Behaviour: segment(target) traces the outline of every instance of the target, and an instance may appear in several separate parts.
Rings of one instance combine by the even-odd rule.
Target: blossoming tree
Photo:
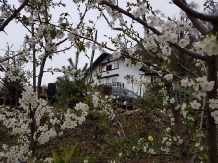
[[[202,119],[205,115],[207,125],[206,130],[207,132],[206,137],[207,141],[206,145],[207,153],[209,158],[209,162],[217,162],[218,158],[217,151],[217,108],[216,104],[217,92],[217,56],[218,52],[217,37],[218,26],[216,21],[218,17],[216,3],[212,0],[206,1],[204,5],[213,9],[214,13],[203,13],[199,12],[194,9],[194,3],[189,4],[184,0],[172,0],[172,3],[182,10],[192,22],[190,24],[165,17],[159,10],[153,11],[151,6],[147,0],[132,2],[126,2],[126,8],[119,6],[119,1],[111,0],[103,0],[85,1],[75,0],[74,3],[84,3],[89,8],[97,9],[99,12],[98,18],[103,17],[111,30],[119,32],[115,38],[107,36],[115,46],[115,48],[108,47],[106,44],[98,43],[89,37],[84,37],[89,41],[85,44],[89,47],[91,42],[97,44],[101,50],[103,48],[113,51],[112,55],[116,58],[122,55],[126,57],[125,63],[130,66],[132,60],[139,62],[137,67],[146,66],[159,69],[158,73],[162,78],[162,83],[167,92],[171,110],[175,124],[175,129],[180,141],[179,145],[181,160],[184,162],[193,162],[198,154],[202,152],[201,150],[193,151],[189,146],[190,141],[188,140],[186,128],[184,126],[186,119],[194,119],[189,112],[194,111],[198,116],[200,111]],[[195,75],[187,69],[189,75],[184,78],[180,76],[175,72],[167,67],[170,61],[169,56],[175,53],[175,49],[184,55],[192,58],[201,69],[200,75]],[[192,98],[190,98],[188,103],[179,103],[174,99],[173,84],[176,80],[180,81],[180,87],[188,87],[193,90]],[[161,64],[157,65],[143,60],[143,55],[158,60]],[[198,40],[190,41],[191,36],[199,32],[202,37]],[[144,53],[139,55],[135,52],[137,45]],[[182,37],[178,37],[178,32],[182,32],[186,34]],[[143,31],[136,30],[139,25],[143,26]],[[121,53],[121,49],[127,49],[127,53]],[[197,134],[197,139],[201,139],[202,134]],[[212,25],[208,26],[202,22],[208,22]],[[78,33],[77,35],[84,39],[83,35]]]
[[[72,46],[80,42],[75,40],[70,40],[70,44],[68,47],[60,48],[61,44],[68,41],[68,37],[63,38],[65,34],[63,33],[67,28],[71,30],[71,25],[66,18],[69,14],[65,13],[58,18],[59,25],[52,24],[52,16],[49,12],[51,8],[53,8],[66,5],[60,2],[54,2],[50,0],[40,1],[18,0],[21,4],[19,8],[17,9],[6,1],[1,1],[1,17],[0,30],[4,31],[5,27],[14,19],[17,23],[21,23],[27,31],[21,50],[17,51],[13,51],[10,49],[5,50],[6,55],[1,58],[1,69],[10,81],[22,80],[25,75],[28,80],[32,80],[32,88],[26,82],[23,90],[22,97],[19,101],[20,105],[19,110],[5,106],[0,106],[0,121],[7,127],[11,129],[13,134],[18,136],[18,143],[10,147],[4,144],[0,153],[1,160],[9,162],[29,162],[36,161],[34,157],[36,149],[39,144],[44,144],[52,138],[63,134],[64,129],[73,128],[84,121],[89,107],[87,104],[81,102],[76,104],[73,110],[67,109],[66,113],[60,110],[60,114],[56,114],[53,107],[48,106],[46,101],[39,99],[42,79],[45,65],[47,60],[52,58],[55,54],[69,50]],[[79,28],[87,11],[80,13],[80,23],[76,26]],[[25,67],[27,63],[32,63],[32,70],[27,70]],[[36,69],[39,68],[39,74],[36,76]],[[51,162],[53,159],[48,159],[44,162]],[[26,12],[23,14],[22,10]],[[13,62],[15,64],[9,64]]]
[[[197,161],[207,161],[206,157],[202,158],[204,154],[208,155],[210,163],[214,163],[218,161],[217,142],[218,105],[217,98],[217,56],[218,52],[217,37],[218,26],[217,22],[218,16],[218,12],[216,4],[213,0],[205,0],[205,6],[212,9],[212,13],[203,13],[199,12],[194,9],[194,3],[189,4],[184,0],[172,0],[172,3],[185,12],[191,23],[187,24],[179,20],[167,18],[158,10],[153,10],[148,0],[126,2],[126,8],[119,5],[119,1],[111,0],[74,0],[73,2],[78,5],[80,21],[76,26],[71,26],[67,19],[68,14],[63,14],[57,26],[49,22],[51,16],[47,10],[49,6],[64,5],[63,3],[53,3],[49,0],[44,3],[38,1],[18,0],[22,3],[19,9],[13,10],[3,9],[4,13],[2,17],[6,18],[1,25],[0,31],[3,31],[7,24],[14,18],[18,20],[21,19],[24,25],[30,25],[31,37],[26,37],[23,52],[17,54],[28,54],[28,49],[25,45],[27,44],[34,54],[37,50],[44,49],[44,53],[40,55],[39,63],[35,61],[33,54],[34,69],[38,63],[41,67],[38,82],[38,88],[39,88],[45,62],[47,58],[52,56],[57,50],[57,46],[63,42],[70,41],[71,45],[81,50],[91,47],[101,51],[110,50],[115,58],[124,55],[126,65],[131,66],[132,61],[136,61],[138,69],[143,66],[151,69],[151,71],[157,71],[162,79],[159,83],[166,95],[163,100],[166,105],[167,102],[167,108],[171,110],[172,118],[171,118],[174,137],[164,137],[162,142],[165,147],[161,147],[161,154],[170,154],[170,147],[173,140],[181,152],[179,157],[184,163],[189,163]],[[17,133],[21,135],[22,142],[28,142],[25,134],[30,136],[31,140],[30,147],[34,147],[37,141],[41,143],[47,142],[47,136],[51,137],[57,134],[45,124],[41,126],[38,117],[47,111],[53,125],[55,123],[59,124],[58,120],[53,118],[53,116],[48,109],[40,109],[47,106],[42,102],[39,102],[34,92],[30,88],[26,88],[27,93],[24,92],[23,97],[20,101],[27,114],[31,115],[31,119],[25,119],[21,121],[31,125],[31,130],[28,130],[26,125],[21,125],[22,131],[16,124],[16,119],[10,117],[11,113],[4,115],[1,114],[1,119]],[[191,70],[187,69],[188,74],[186,77],[182,77],[174,71],[168,67],[171,55],[179,52],[186,57],[190,57],[200,68],[200,73],[196,75]],[[114,37],[108,36],[106,37],[115,45],[112,47],[107,46],[106,42],[98,43],[93,37],[95,29],[95,20],[103,18],[111,30],[119,33]],[[189,88],[192,92],[191,97],[187,102],[174,100],[173,84],[177,83],[182,88]],[[27,145],[21,143],[23,151],[20,147],[13,147],[11,154],[9,151],[7,156],[21,156],[18,151],[32,155],[28,151]],[[198,129],[192,130],[191,139],[186,124],[194,123],[200,114],[201,120]],[[84,22],[84,16],[88,11],[92,13],[92,9],[96,9],[99,13],[96,18],[92,18],[87,25]],[[66,114],[62,129],[76,125],[71,123],[70,118],[77,119],[74,115]],[[202,128],[203,117],[206,117],[206,143],[202,140],[204,135]],[[146,144],[143,147],[143,151],[153,155],[158,154]],[[84,104],[81,103],[75,108],[84,112],[89,108]],[[21,16],[18,14],[24,7],[29,15],[25,15]],[[134,83],[139,85],[148,84],[147,81],[139,81],[135,80]],[[193,41],[191,36],[196,33],[202,37]],[[38,20],[40,25],[35,28],[34,20]],[[178,32],[184,32],[184,37],[178,37]],[[59,43],[53,43],[54,39],[62,39]],[[161,108],[162,112],[166,111],[166,107],[164,104]],[[152,58],[153,62],[144,59],[144,55],[148,58]],[[39,14],[45,14],[41,21]],[[138,54],[137,51],[140,48],[143,53]],[[35,80],[33,80],[34,90],[36,87]],[[10,14],[5,11],[16,11]],[[20,160],[27,160],[27,158],[21,157]],[[85,119],[80,118],[78,124]],[[63,38],[66,32],[68,37]],[[36,76],[33,69],[33,78]],[[206,21],[211,26],[206,26]],[[18,117],[23,117],[19,112]],[[3,148],[7,151],[7,145]],[[120,52],[125,49],[126,53]]]

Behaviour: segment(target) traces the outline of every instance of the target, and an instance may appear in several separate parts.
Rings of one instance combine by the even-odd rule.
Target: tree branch
[[[190,70],[178,62],[177,63],[178,65],[183,68],[195,77],[197,78],[198,76]]]
[[[203,35],[207,35],[210,31],[204,24],[197,19],[188,14],[187,15],[188,17],[191,21],[195,27],[195,28],[199,30],[199,32]]]
[[[163,34],[155,28],[150,26],[148,26],[148,25],[145,21],[140,18],[137,18],[132,14],[116,5],[110,3],[110,2],[103,0],[102,3],[110,7],[111,8],[116,10],[131,18],[144,26],[148,28],[154,33],[158,35],[159,35]]]
[[[15,57],[23,54],[23,52],[21,52],[13,56],[4,58],[1,60],[0,59],[0,63],[1,63],[10,59],[13,59]]]
[[[0,27],[0,31],[4,31],[4,28],[15,18],[24,7],[28,4],[29,0],[25,0],[21,6],[16,10],[15,10],[13,14],[4,21]]]
[[[201,59],[199,60],[206,61],[207,59],[207,57],[205,56],[203,56],[197,53],[191,51],[185,48],[180,47],[177,43],[174,44],[170,43],[169,44],[177,49],[182,52],[194,58]]]
[[[218,14],[211,15],[198,12],[194,10],[189,7],[185,0],[173,0],[173,3],[189,15],[193,17],[201,20],[213,22],[213,21],[217,21],[218,19]]]
[[[160,35],[162,35],[162,33],[155,28],[150,26],[148,26],[148,24],[143,20],[139,18],[135,18],[133,14],[130,13],[116,5],[112,4],[111,3],[104,0],[102,2],[102,3],[110,7],[115,10],[119,11],[120,12],[136,21],[142,25],[146,27],[150,30],[155,34]],[[199,53],[195,53],[187,49],[183,48],[182,48],[177,44],[168,43],[172,46],[184,53],[185,53],[190,56],[201,60],[206,61],[206,57],[198,54]]]
[[[157,55],[151,52],[149,52],[139,40],[136,40],[138,39],[130,36],[127,37],[129,37],[133,40],[137,42],[137,43],[142,49],[143,50],[151,57],[155,59],[159,59],[161,58]]]

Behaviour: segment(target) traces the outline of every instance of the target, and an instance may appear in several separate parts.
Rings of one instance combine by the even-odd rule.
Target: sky
[[[22,45],[24,36],[27,32],[25,28],[20,24],[14,23],[16,22],[11,22],[5,29],[7,36],[4,32],[0,32],[0,56],[4,55],[4,49],[6,49],[6,44],[13,45],[12,50],[16,51],[20,49]],[[55,68],[60,68],[63,66],[69,66],[68,58],[72,58],[74,61],[76,51],[74,47],[65,53],[60,53],[59,55],[55,55],[52,59],[46,62],[45,70],[50,67]],[[150,0],[150,3],[153,9],[160,9],[166,16],[173,17],[177,12],[177,16],[180,10],[173,4],[169,4],[170,0]],[[77,13],[75,6],[72,1],[66,0],[62,0],[62,2],[67,4],[65,8],[60,8],[53,10],[51,10],[54,20],[58,18],[60,14],[64,12],[68,12],[71,16],[70,21],[77,23],[78,19]],[[103,20],[99,20],[96,26],[98,30],[97,42],[108,41],[104,36],[106,34],[109,36],[116,36],[115,32],[109,30],[107,23]],[[58,76],[63,76],[63,73],[55,73],[53,76],[50,72],[45,72],[43,76],[42,85],[46,85],[49,83],[55,82]],[[80,54],[79,63],[79,67],[83,67],[86,62],[88,63],[90,62],[88,58],[83,55],[85,54]],[[95,18],[97,13],[96,11],[92,11],[87,15],[86,21],[91,18]],[[8,0],[9,3],[13,3],[16,7],[20,5],[17,0]],[[119,5],[125,7],[126,1],[124,0],[119,0]],[[96,50],[94,60],[102,53]],[[204,0],[194,0],[202,6]],[[25,69],[32,69],[32,65],[28,64]],[[92,51],[88,50],[88,55],[91,56],[91,52]],[[112,46],[109,41],[107,45]],[[65,47],[69,44],[64,44],[63,47]],[[140,26],[138,30],[143,30]],[[136,0],[128,0],[133,2]]]

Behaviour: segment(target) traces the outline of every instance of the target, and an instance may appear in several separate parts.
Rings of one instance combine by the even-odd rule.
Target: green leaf
[[[24,15],[23,14],[22,21],[24,25],[29,25],[29,21],[27,17]]]
[[[52,155],[54,160],[54,163],[64,163],[64,160],[60,157],[62,156],[60,156],[54,151],[52,151]]]
[[[70,162],[75,156],[77,152],[77,150],[78,144],[75,145],[71,146],[70,146],[63,149],[65,154],[65,163],[70,163]]]
[[[83,43],[84,42],[79,41],[76,43],[79,51],[80,52],[84,51],[85,53],[85,47]]]

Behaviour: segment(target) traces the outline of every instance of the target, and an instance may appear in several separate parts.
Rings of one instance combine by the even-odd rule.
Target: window
[[[108,71],[112,70],[112,65],[107,65],[106,67],[106,71]]]
[[[111,71],[112,70],[120,68],[119,67],[119,61],[117,60],[113,61],[111,61],[104,63],[100,64],[99,67],[99,72]]]
[[[114,64],[114,69],[118,69],[119,67],[119,65],[118,60],[113,62]]]

